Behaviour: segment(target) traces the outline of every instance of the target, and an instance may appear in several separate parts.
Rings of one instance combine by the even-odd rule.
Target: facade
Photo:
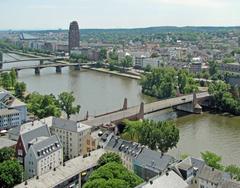
[[[0,130],[5,129],[10,129],[10,128],[18,126],[23,123],[26,122],[27,116],[27,109],[26,104],[22,102],[7,91],[5,90],[0,90]]]
[[[69,32],[69,53],[72,49],[80,47],[80,33],[78,23],[75,21],[74,21],[70,23]]]
[[[32,140],[33,140],[39,137],[50,137],[51,135],[49,130],[47,126],[48,125],[43,125],[29,131],[23,132],[21,132],[17,142],[16,149],[16,154],[17,158],[21,164],[24,164],[25,160],[24,160],[27,153],[31,145]]]
[[[147,66],[151,66],[151,68],[158,68],[162,66],[161,63],[161,59],[159,58],[154,58],[140,57],[136,57],[135,60],[135,66],[141,68],[146,68]]]
[[[35,138],[28,143],[29,147],[28,151],[24,159],[24,164],[25,171],[27,178],[30,178],[35,176],[39,176],[59,166],[63,163],[62,146],[60,142],[60,141],[56,135],[54,135],[50,137],[39,137]]]
[[[20,116],[20,112],[18,110],[12,109],[0,109],[0,130],[8,129],[13,127],[20,126],[21,124]]]
[[[219,66],[220,70],[223,72],[230,72],[239,73],[240,71],[240,64],[238,63],[231,63],[227,64],[221,63]]]
[[[45,122],[50,128],[51,133],[54,134],[58,136],[63,146],[63,153],[65,158],[70,159],[77,157],[81,155],[85,155],[86,154],[92,150],[96,149],[96,146],[92,147],[92,141],[90,140],[91,136],[91,127],[87,125],[70,120],[62,119],[61,118],[49,117],[44,120]]]
[[[74,54],[81,55],[85,56],[88,60],[93,61],[97,61],[99,60],[100,52],[99,50],[94,48],[87,47],[85,48],[76,48],[71,50],[70,53],[70,54]]]

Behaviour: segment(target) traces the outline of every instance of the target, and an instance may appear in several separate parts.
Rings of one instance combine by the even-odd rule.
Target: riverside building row
[[[97,162],[101,155],[107,152],[114,152],[120,155],[124,166],[145,180],[144,183],[135,188],[146,188],[150,187],[157,188],[161,187],[168,188],[239,188],[240,186],[239,182],[232,180],[229,174],[207,166],[203,160],[189,157],[182,161],[176,160],[172,156],[166,155],[156,151],[153,151],[137,143],[131,142],[118,138],[112,133],[103,133],[103,136],[99,136],[99,143],[101,144],[101,148],[90,152],[85,156],[79,156],[68,161],[45,173],[36,177],[31,178],[16,186],[18,188],[22,187],[27,188],[33,187],[38,188],[43,187],[54,187],[58,188],[71,187],[81,187],[86,180],[97,165]]]

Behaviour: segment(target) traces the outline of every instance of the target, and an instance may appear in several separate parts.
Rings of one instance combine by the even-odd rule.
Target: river
[[[42,69],[40,76],[35,76],[34,70],[20,70],[18,80],[26,83],[28,91],[32,92],[36,91],[42,94],[48,94],[52,93],[56,95],[63,91],[72,91],[76,99],[76,104],[81,104],[81,111],[80,115],[74,116],[73,119],[79,119],[84,117],[87,111],[88,111],[91,116],[119,109],[122,107],[124,98],[127,97],[129,106],[140,104],[141,101],[148,102],[155,101],[156,99],[142,95],[141,92],[141,88],[138,84],[137,80],[130,79],[87,70],[75,71],[70,69],[66,67],[67,68],[63,68],[62,74],[55,74],[55,68],[50,68]],[[173,119],[180,131],[180,140],[176,149],[169,151],[169,153],[178,158],[183,154],[188,154],[196,157],[200,157],[200,152],[203,152],[207,150],[212,151],[222,156],[223,162],[225,164],[235,164],[240,165],[240,148],[240,117],[231,117],[226,115],[216,114],[205,112],[201,115],[195,115],[191,114],[183,116],[178,116],[178,114],[171,110],[166,110],[146,116],[150,119],[159,120]],[[37,62],[22,62],[9,65],[4,65],[4,68],[15,66],[24,65],[30,63],[39,63]],[[11,60],[12,58],[4,54],[4,60]],[[12,55],[17,58],[23,58],[17,55]]]

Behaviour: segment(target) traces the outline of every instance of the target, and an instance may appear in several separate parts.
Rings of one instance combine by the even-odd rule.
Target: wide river
[[[20,70],[18,79],[26,83],[27,85],[27,90],[31,92],[36,91],[42,94],[48,94],[53,93],[55,96],[64,91],[72,91],[76,99],[76,104],[81,104],[81,111],[79,115],[72,117],[74,120],[83,118],[88,110],[90,116],[92,116],[122,108],[124,97],[128,98],[128,106],[139,105],[141,101],[148,102],[155,101],[156,99],[142,95],[140,87],[137,80],[130,79],[92,71],[80,70],[82,71],[75,71],[65,67],[60,75],[55,73],[55,68],[47,68],[41,70],[40,76],[35,76],[34,70]],[[183,154],[188,154],[196,157],[200,157],[200,153],[207,150],[212,151],[222,156],[223,163],[228,164],[235,164],[240,165],[240,117],[235,117],[219,114],[213,114],[205,112],[201,115],[195,115],[191,114],[183,116],[178,116],[177,113],[169,109],[164,111],[149,115],[147,118],[157,120],[173,119],[180,131],[180,140],[176,149],[171,150],[169,153],[178,158]],[[4,65],[3,68],[37,63],[39,62],[22,62],[12,64]],[[10,57],[4,54],[4,60],[11,60],[15,58],[24,58],[17,55],[10,54],[14,57]]]

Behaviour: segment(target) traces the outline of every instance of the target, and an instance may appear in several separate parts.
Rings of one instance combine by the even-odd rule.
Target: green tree
[[[23,82],[17,82],[15,85],[15,96],[18,98],[23,99],[24,97],[24,92],[26,92],[26,84]]]
[[[222,158],[216,154],[212,152],[208,151],[204,152],[202,152],[201,155],[202,159],[206,162],[207,165],[214,168],[219,170],[223,170],[224,167],[223,166],[221,163]]]
[[[11,83],[11,87],[14,88],[17,81],[17,77],[16,72],[14,69],[12,69],[9,74],[10,76]]]
[[[218,63],[214,61],[210,61],[209,64],[209,72],[210,76],[212,76],[218,73],[219,69],[219,67]]]
[[[106,59],[107,57],[107,49],[103,48],[101,48],[99,52],[99,60],[102,61]]]
[[[122,59],[120,64],[123,68],[123,70],[124,72],[126,68],[134,66],[133,65],[133,58],[131,56],[127,55],[126,54],[125,58]]]
[[[28,110],[39,118],[41,118],[40,119],[45,117],[52,116],[58,117],[61,115],[61,111],[57,100],[54,95],[42,95],[36,92],[34,92],[31,94],[26,98]]]
[[[73,97],[73,92],[69,93],[68,92],[65,92],[61,93],[58,97],[60,107],[66,114],[68,119],[70,119],[70,115],[73,114],[79,113],[80,109],[80,105],[74,106],[73,104],[75,100],[74,95]]]
[[[13,159],[15,156],[15,150],[13,148],[5,147],[1,149],[0,150],[0,163],[4,162],[4,161]]]
[[[136,143],[139,139],[139,132],[141,125],[142,127],[142,122],[140,121],[131,121],[126,119],[126,120],[123,121],[124,126],[125,126],[123,134],[121,135],[122,137],[123,138],[127,140],[136,141]]]
[[[83,188],[97,188],[101,187],[112,188],[130,188],[135,187],[143,182],[143,180],[133,173],[129,171],[121,164],[114,162],[110,162],[100,167],[91,174],[88,180],[83,186]]]
[[[115,162],[121,164],[122,162],[122,161],[119,155],[115,153],[111,152],[107,153],[106,153],[101,156],[98,161],[98,165],[101,166],[102,166],[110,162]]]
[[[142,122],[140,121],[136,122],[126,121],[125,120],[126,128],[123,135],[124,135],[128,134],[130,139],[130,140],[138,142],[143,145],[147,145],[150,149],[155,150],[159,149],[160,151],[164,153],[168,151],[170,149],[176,146],[179,140],[179,131],[175,125],[175,123],[171,121],[163,121],[155,122],[151,120],[143,120]],[[133,140],[131,139],[134,138]]]
[[[225,172],[230,173],[231,177],[236,180],[239,181],[240,181],[240,167],[238,167],[235,165],[230,165],[225,168]]]
[[[1,76],[1,82],[4,89],[10,89],[11,87],[11,78],[9,74],[10,73],[4,72],[6,73],[2,73]]]
[[[0,164],[0,184],[2,188],[11,188],[15,185],[21,183],[23,174],[23,169],[22,167],[17,160],[8,160],[1,163]]]

